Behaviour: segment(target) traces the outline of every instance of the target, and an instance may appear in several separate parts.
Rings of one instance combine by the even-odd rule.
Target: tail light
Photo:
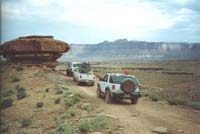
[[[81,74],[80,77],[81,78],[82,78]]]
[[[115,90],[115,85],[112,85],[112,90]]]

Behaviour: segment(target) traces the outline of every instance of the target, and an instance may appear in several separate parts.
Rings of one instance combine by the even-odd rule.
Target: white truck
[[[78,67],[80,68],[75,69],[73,75],[73,80],[78,82],[76,83],[80,85],[82,83],[90,84],[92,87],[95,83],[96,79],[95,75],[94,75],[90,65],[88,63],[84,63],[80,66]]]
[[[138,99],[140,96],[140,83],[138,79],[135,76],[122,74],[112,73],[108,73],[102,78],[104,79],[100,79],[97,85],[97,96],[100,97],[105,97],[106,104],[107,103],[111,103],[113,98],[120,99],[130,99],[132,104],[137,104],[138,100]]]
[[[67,76],[71,76],[72,78],[74,70],[78,68],[82,63],[80,62],[71,62],[68,64],[67,71],[66,72]]]

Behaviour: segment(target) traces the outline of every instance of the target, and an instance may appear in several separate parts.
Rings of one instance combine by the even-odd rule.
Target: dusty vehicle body
[[[140,83],[135,76],[122,74],[107,73],[103,78],[104,79],[100,79],[98,84],[97,85],[97,96],[100,97],[105,97],[106,104],[107,103],[111,103],[113,98],[118,99],[130,99],[132,104],[136,104],[138,101],[139,96],[140,98]]]
[[[76,81],[77,81],[78,84],[84,83],[89,84],[93,86],[96,80],[96,79],[95,75],[94,75],[90,64],[86,63],[83,63],[83,64],[78,67],[78,68],[74,70],[73,76],[73,80]]]
[[[74,70],[78,68],[82,63],[80,62],[70,62],[68,65],[66,73],[67,76],[73,77]]]

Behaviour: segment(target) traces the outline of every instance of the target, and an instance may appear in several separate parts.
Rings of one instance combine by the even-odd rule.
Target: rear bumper
[[[141,96],[140,92],[135,92],[133,93],[128,94],[124,93],[112,93],[112,96],[117,98],[126,99],[136,98],[137,96],[137,98],[141,97]]]
[[[82,79],[78,80],[78,82],[87,83],[94,83],[96,81],[94,80],[87,80]]]

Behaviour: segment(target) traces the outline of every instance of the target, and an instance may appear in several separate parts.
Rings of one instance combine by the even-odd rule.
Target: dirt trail
[[[161,126],[167,128],[169,133],[172,134],[199,134],[200,132],[200,112],[198,111],[193,110],[174,106],[170,106],[166,104],[162,103],[157,103],[146,100],[143,98],[140,99],[138,104],[137,105],[133,105],[128,101],[130,100],[125,101],[117,102],[113,104],[106,104],[104,100],[105,99],[97,98],[96,95],[96,86],[90,87],[92,86],[79,86],[74,82],[73,82],[72,78],[66,77],[66,79],[65,83],[73,89],[85,93],[88,97],[88,98],[93,104],[98,106],[104,109],[105,113],[111,115],[115,117],[119,120],[119,124],[118,127],[121,127],[121,130],[123,134],[149,134],[153,133],[152,130],[153,128]]]

